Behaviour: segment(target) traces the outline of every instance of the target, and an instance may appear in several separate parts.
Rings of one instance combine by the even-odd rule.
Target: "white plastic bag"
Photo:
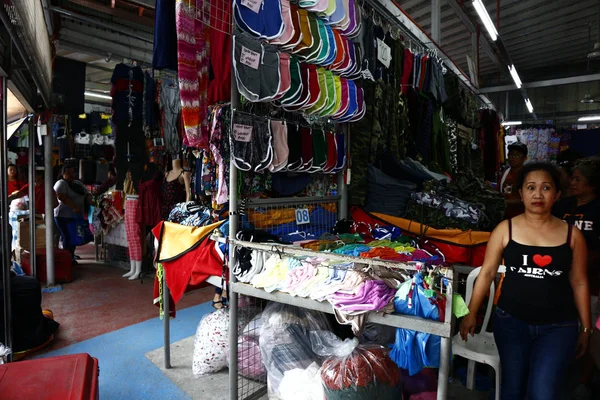
[[[217,372],[226,367],[227,367],[227,354],[229,350],[229,339],[228,335],[229,325],[229,313],[227,309],[219,309],[204,316],[200,322],[197,329],[194,344],[193,363],[192,368],[193,372],[196,377]]]

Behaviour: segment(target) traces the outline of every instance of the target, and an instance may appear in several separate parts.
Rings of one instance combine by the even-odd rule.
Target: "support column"
[[[5,346],[12,348],[12,316],[11,293],[10,279],[11,255],[11,247],[12,239],[10,234],[11,230],[9,223],[8,191],[7,178],[6,172],[8,163],[6,134],[7,110],[7,78],[1,75],[0,80],[1,105],[0,116],[0,136],[1,134],[0,146],[0,211],[1,255],[0,266],[3,276],[2,283],[3,287],[4,307],[4,333],[3,338]],[[9,361],[12,361],[12,356],[9,356]]]
[[[54,177],[53,174],[53,154],[52,150],[53,142],[52,131],[50,127],[47,126],[46,133],[43,137],[44,151],[45,181],[45,215],[46,237],[46,257],[47,269],[46,273],[47,279],[47,286],[55,286],[55,276],[54,237],[54,211],[52,198]]]
[[[35,150],[37,139],[37,131],[35,127],[33,114],[29,119],[28,123],[29,135],[29,166],[28,173],[29,183],[28,187],[29,207],[29,213],[30,251],[30,264],[31,276],[36,277],[37,275],[36,252],[36,233],[35,196]]]
[[[431,36],[434,42],[441,46],[441,0],[431,0]]]
[[[238,294],[233,290],[229,290],[229,300],[230,304],[229,313],[230,317],[229,336],[230,351],[229,376],[229,396],[230,400],[238,400],[238,331],[237,327],[238,315]],[[238,231],[238,191],[237,187],[238,177],[238,171],[231,156],[229,179],[230,184],[229,201],[229,239],[235,239]],[[233,74],[231,74],[231,121],[233,121],[234,115],[239,104],[240,95],[237,89],[237,83]],[[233,267],[236,262],[235,248],[229,243],[229,287],[236,282],[236,278],[233,272]]]

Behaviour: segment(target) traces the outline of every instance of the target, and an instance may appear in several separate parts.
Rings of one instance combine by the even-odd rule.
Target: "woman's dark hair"
[[[68,169],[72,169],[75,170],[75,166],[71,164],[65,164],[62,166],[61,173],[61,177],[65,174]]]
[[[543,171],[548,173],[551,177],[554,185],[556,187],[557,191],[561,191],[560,175],[557,168],[553,165],[549,163],[537,162],[527,164],[523,167],[522,171],[517,183],[519,189],[522,189],[526,179],[527,175],[533,172],[539,171]]]
[[[577,170],[588,180],[589,184],[594,190],[595,194],[600,194],[600,157],[596,156],[594,157],[590,157],[579,160],[575,165],[573,171]]]

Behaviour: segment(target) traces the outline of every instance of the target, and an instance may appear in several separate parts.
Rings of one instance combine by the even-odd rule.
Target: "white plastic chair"
[[[481,363],[489,365],[494,369],[496,376],[496,382],[495,399],[500,400],[500,394],[501,372],[500,360],[494,337],[492,333],[486,332],[494,302],[495,292],[495,282],[493,281],[490,287],[490,294],[481,331],[473,337],[469,336],[467,342],[463,341],[459,332],[453,339],[453,354],[466,358],[468,362],[466,387],[470,390],[474,388],[475,369],[476,363]],[[469,273],[467,278],[466,299],[466,303],[469,304],[472,294],[475,281],[481,270],[480,266]],[[497,273],[505,273],[506,270],[505,266],[500,266]]]

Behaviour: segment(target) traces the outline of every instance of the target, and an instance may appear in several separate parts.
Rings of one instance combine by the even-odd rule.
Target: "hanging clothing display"
[[[206,12],[205,8],[210,7],[210,2],[199,0],[176,0],[177,51],[178,57],[178,72],[182,111],[185,133],[184,143],[188,146],[205,148],[208,144],[206,120],[209,73],[210,36],[208,27],[196,16],[196,12]]]

